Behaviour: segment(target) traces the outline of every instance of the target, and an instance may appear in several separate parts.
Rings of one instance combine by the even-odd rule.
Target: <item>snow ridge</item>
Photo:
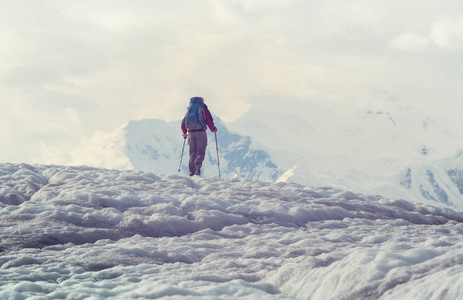
[[[463,263],[463,215],[452,210],[370,195],[364,195],[327,187],[313,188],[296,184],[261,182],[240,178],[226,179],[154,174],[149,172],[109,170],[96,168],[14,164],[0,164],[0,277],[0,298],[74,298],[115,299],[172,297],[176,298],[253,299],[260,297],[267,299],[337,299],[370,298],[380,299],[418,298],[461,299]]]

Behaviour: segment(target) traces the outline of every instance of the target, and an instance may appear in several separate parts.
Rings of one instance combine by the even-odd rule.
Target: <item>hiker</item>
[[[190,99],[190,104],[188,107],[187,112],[181,124],[184,139],[188,138],[189,152],[190,156],[189,161],[189,166],[190,176],[202,174],[200,170],[204,159],[207,145],[207,136],[206,132],[207,126],[213,132],[217,132],[217,129],[214,125],[213,118],[206,104],[204,104],[204,99],[200,97],[194,97]]]

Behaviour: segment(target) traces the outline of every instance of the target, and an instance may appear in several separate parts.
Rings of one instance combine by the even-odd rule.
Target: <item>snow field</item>
[[[159,298],[180,299],[358,299],[462,299],[463,243],[463,215],[451,210],[416,204],[401,200],[352,193],[326,187],[312,188],[294,184],[257,182],[248,180],[171,176],[133,171],[121,171],[79,167],[0,164],[0,278],[0,299],[155,299]]]

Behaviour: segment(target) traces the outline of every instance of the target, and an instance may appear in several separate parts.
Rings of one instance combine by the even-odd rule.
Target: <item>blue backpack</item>
[[[185,116],[185,123],[188,130],[205,130],[206,128],[206,124],[204,123],[203,112],[203,99],[199,97],[194,97],[190,99],[190,104],[187,109],[187,112]]]

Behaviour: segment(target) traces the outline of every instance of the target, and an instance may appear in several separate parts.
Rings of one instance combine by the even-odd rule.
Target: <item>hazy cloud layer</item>
[[[0,137],[4,145],[0,151],[0,161],[27,162],[53,162],[66,163],[67,155],[82,139],[91,140],[94,132],[109,132],[131,119],[150,118],[181,119],[190,96],[202,95],[213,111],[227,120],[235,119],[246,110],[252,97],[269,95],[289,100],[348,101],[353,105],[370,100],[379,91],[386,91],[406,101],[457,111],[462,108],[459,97],[462,93],[463,5],[458,1],[391,1],[365,0],[343,1],[213,0],[185,1],[60,1],[11,0],[0,2],[0,108],[2,112]]]

